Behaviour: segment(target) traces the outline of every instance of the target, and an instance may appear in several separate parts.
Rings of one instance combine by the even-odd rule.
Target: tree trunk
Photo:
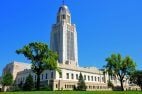
[[[140,86],[141,90],[142,92],[142,86]]]
[[[122,78],[121,80],[120,78],[121,87],[121,91],[124,91],[123,82]]]
[[[36,89],[39,90],[40,88],[40,74],[37,74],[37,84]]]

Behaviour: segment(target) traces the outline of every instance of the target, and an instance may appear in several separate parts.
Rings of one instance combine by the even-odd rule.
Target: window
[[[56,84],[56,88],[58,88],[58,84]]]
[[[91,80],[93,81],[93,76],[91,76]]]
[[[88,76],[88,81],[90,81],[90,76]]]
[[[74,78],[74,74],[72,72],[71,77],[73,80]]]
[[[95,86],[93,86],[93,89],[95,89]]]
[[[78,81],[79,76],[78,78],[78,74],[76,74],[76,78]]]
[[[86,75],[84,75],[84,80],[86,80]]]
[[[70,16],[67,16],[68,23],[70,23]]]
[[[98,76],[98,81],[99,83],[100,79]]]
[[[69,79],[69,73],[66,73],[66,79]]]
[[[48,79],[48,74],[46,72],[46,76],[45,79]]]
[[[94,77],[95,79],[96,82],[96,76]]]
[[[62,71],[59,75],[59,78],[62,78]]]
[[[65,19],[66,19],[66,15],[62,15],[62,18]]]

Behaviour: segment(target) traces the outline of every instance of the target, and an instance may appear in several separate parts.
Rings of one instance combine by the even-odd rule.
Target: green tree
[[[9,72],[7,72],[3,74],[1,84],[4,86],[11,86],[13,82],[13,77],[11,73]]]
[[[138,70],[136,71],[131,75],[130,79],[131,83],[133,83],[137,85],[141,88],[141,92],[142,90],[142,70]]]
[[[86,89],[86,85],[84,80],[83,77],[82,73],[81,72],[79,76],[78,83],[77,90],[81,91],[85,91]]]
[[[27,91],[31,91],[33,89],[34,85],[33,78],[31,74],[30,73],[28,77],[27,77],[23,87],[23,90]]]
[[[113,88],[114,87],[113,83],[109,80],[108,81],[108,86],[109,88]]]
[[[20,81],[19,85],[18,83],[18,89],[22,90],[23,88],[23,81]],[[16,87],[16,89],[17,89],[17,88]]]
[[[129,56],[124,57],[126,58],[121,58],[123,57],[119,54],[112,54],[110,57],[106,58],[107,63],[105,67],[107,72],[110,74],[115,76],[118,77],[119,81],[120,79],[121,86],[121,90],[124,91],[123,83],[125,79],[126,81],[126,77],[127,79],[133,71],[134,72],[136,64],[134,62]]]
[[[37,73],[37,80],[36,84],[37,82],[36,89],[39,90],[40,88],[40,76],[43,71],[47,69],[51,70],[55,70],[59,71],[58,66],[57,68],[57,63],[58,57],[57,53],[54,52],[49,49],[47,44],[46,44],[39,42],[32,42],[34,43],[29,43],[29,44],[24,46],[22,49],[16,50],[16,53],[19,54],[23,54],[27,59],[31,61],[32,65],[32,70],[36,75]]]

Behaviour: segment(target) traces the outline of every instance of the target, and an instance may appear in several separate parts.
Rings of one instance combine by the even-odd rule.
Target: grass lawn
[[[125,92],[117,91],[33,91],[31,92],[0,92],[0,94],[142,94],[142,92],[140,91],[123,91]]]

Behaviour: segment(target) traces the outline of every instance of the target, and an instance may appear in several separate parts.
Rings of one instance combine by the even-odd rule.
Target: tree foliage
[[[21,82],[18,84],[18,90],[23,90],[23,81],[19,81]],[[17,88],[16,87],[16,89],[17,89]]]
[[[11,86],[13,82],[13,77],[11,73],[9,72],[7,72],[3,74],[1,84],[4,86]]]
[[[33,89],[34,85],[33,78],[31,74],[30,73],[28,77],[27,77],[23,87],[23,90],[27,91],[31,91]]]
[[[141,88],[141,92],[142,90],[142,71],[140,70],[135,71],[131,76],[130,79],[131,83],[133,83],[137,85]]]
[[[24,46],[22,49],[16,50],[16,53],[19,54],[23,54],[27,59],[31,61],[32,65],[32,70],[36,75],[37,73],[37,85],[36,87],[38,91],[40,87],[40,75],[43,71],[47,69],[51,70],[55,70],[59,71],[59,70],[57,66],[57,61],[58,57],[57,53],[54,52],[49,49],[47,44],[46,44],[39,42],[32,42],[34,43],[29,43],[29,44]]]
[[[109,80],[108,82],[108,86],[109,88],[113,88],[114,87],[113,83]]]
[[[84,80],[83,77],[82,73],[81,72],[79,76],[78,83],[77,90],[81,91],[85,91],[86,89],[86,85]]]
[[[121,90],[124,91],[123,83],[125,79],[126,80],[132,72],[134,72],[136,64],[134,62],[129,56],[124,57],[126,58],[121,58],[123,57],[119,54],[112,54],[110,57],[106,58],[107,63],[105,67],[107,72],[110,74],[108,75],[113,75],[119,78],[121,85]]]

